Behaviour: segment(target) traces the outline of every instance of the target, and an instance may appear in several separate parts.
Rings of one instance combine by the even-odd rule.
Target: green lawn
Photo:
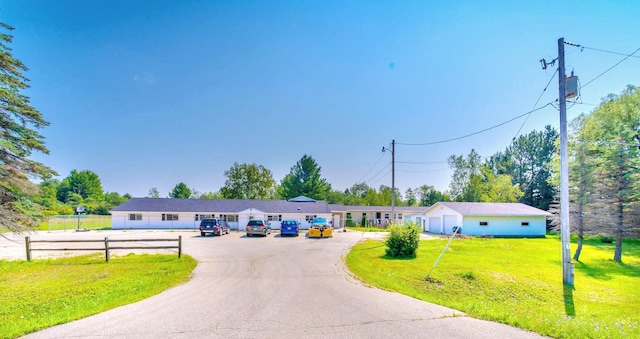
[[[63,230],[90,229],[88,230],[100,230],[111,229],[112,219],[110,215],[83,215],[79,218],[73,214],[68,216],[56,216],[46,217],[40,224],[36,230],[42,231]]]
[[[366,282],[384,289],[398,292],[420,299],[460,310],[473,317],[495,321],[530,330],[548,336],[566,338],[640,338],[640,240],[627,240],[623,246],[623,264],[613,262],[613,244],[604,244],[597,240],[589,240],[583,248],[581,261],[575,263],[575,288],[570,288],[562,285],[561,247],[559,237],[552,236],[544,239],[455,239],[431,274],[430,279],[426,279],[435,261],[446,244],[446,240],[422,240],[415,259],[392,259],[384,257],[385,247],[384,242],[371,240],[355,245],[346,258],[348,268]]]
[[[59,324],[65,323],[150,297],[168,288],[182,283],[188,280],[197,263],[192,257],[183,254],[181,259],[174,255],[141,255],[113,256],[108,264],[103,253],[59,259],[49,259],[30,261],[0,261],[0,329],[0,338],[14,338],[35,331]]]

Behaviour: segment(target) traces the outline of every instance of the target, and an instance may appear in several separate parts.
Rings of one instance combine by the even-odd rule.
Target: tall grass
[[[347,266],[365,281],[381,288],[398,292],[465,312],[470,316],[499,322],[534,331],[544,335],[566,338],[640,338],[640,246],[640,240],[629,240],[624,243],[624,264],[613,262],[613,245],[590,239],[585,243],[580,261],[575,264],[575,288],[562,285],[561,244],[557,237],[543,239],[455,239],[427,280],[427,275],[445,244],[445,240],[422,241],[415,259],[391,259],[384,256],[385,248],[382,242],[372,240],[355,245],[347,257]]]

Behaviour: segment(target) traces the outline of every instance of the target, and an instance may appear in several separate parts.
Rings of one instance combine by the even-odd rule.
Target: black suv
[[[203,237],[208,233],[215,235],[221,236],[226,233],[228,235],[230,228],[225,221],[214,218],[206,218],[201,220],[199,228],[200,232]]]

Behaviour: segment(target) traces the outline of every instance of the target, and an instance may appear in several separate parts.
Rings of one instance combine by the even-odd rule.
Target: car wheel
[[[205,237],[206,233],[205,232],[201,232],[201,236],[204,237]]]

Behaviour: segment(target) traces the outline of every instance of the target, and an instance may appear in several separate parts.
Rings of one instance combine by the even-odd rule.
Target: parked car
[[[268,224],[263,220],[250,220],[246,227],[247,237],[249,237],[253,235],[261,235],[266,237],[271,232],[271,228],[269,224]]]
[[[214,218],[206,218],[201,220],[199,228],[200,232],[203,237],[208,233],[215,235],[221,236],[226,233],[227,235],[230,231],[230,228],[226,222],[222,220]]]
[[[461,234],[462,232],[462,227],[460,226],[453,226],[452,231],[452,233],[456,233]]]
[[[290,235],[299,236],[299,222],[296,220],[283,220],[281,223],[281,230],[280,232],[281,236]]]

